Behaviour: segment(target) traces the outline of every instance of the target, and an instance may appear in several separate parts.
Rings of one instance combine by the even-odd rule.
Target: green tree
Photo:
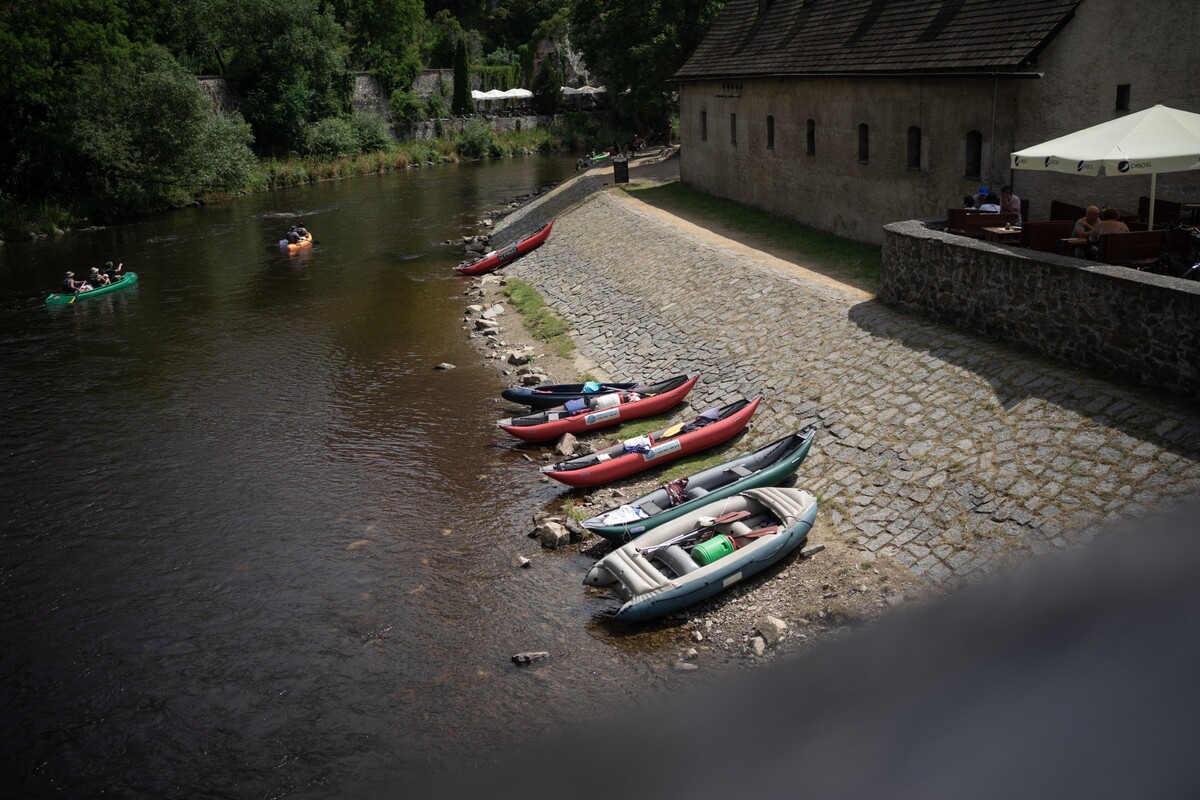
[[[368,71],[377,77],[385,93],[389,94],[398,89],[410,89],[421,67],[419,47],[429,25],[422,0],[334,0],[335,17],[348,33],[351,61],[356,69]]]
[[[441,10],[433,17],[427,30],[422,49],[424,58],[431,68],[444,69],[453,67],[458,42],[466,35],[458,20],[447,10]]]
[[[307,126],[317,120],[349,114],[354,75],[348,68],[346,34],[330,10],[318,11],[317,0],[244,0],[231,6],[231,15],[235,18],[236,40],[227,75],[241,95],[243,112],[253,128],[258,151],[275,155],[300,152],[305,148]]]
[[[557,112],[561,106],[561,97],[562,75],[557,65],[557,54],[550,54],[543,61],[532,84],[531,89],[533,94],[532,103],[533,108],[536,113],[549,115]]]
[[[454,65],[454,83],[451,110],[454,115],[466,115],[474,113],[475,109],[474,102],[471,94],[470,75],[466,39],[459,40],[456,50],[456,55]]]
[[[570,39],[583,55],[589,70],[601,80],[620,111],[628,115],[639,129],[648,123],[667,131],[674,108],[672,77],[694,51],[724,4],[723,0],[696,0],[692,2],[646,2],[642,0],[575,0],[571,15]]]
[[[110,68],[129,58],[130,43],[122,31],[127,20],[117,0],[46,0],[35,3],[4,3],[0,8],[0,189],[21,199],[40,200],[73,195],[79,191],[78,148],[69,123],[62,114],[77,94],[85,72]]]
[[[210,106],[191,73],[181,67],[165,49],[157,45],[136,47],[130,59],[107,69],[88,69],[77,85],[77,92],[67,107],[63,120],[70,125],[77,154],[76,167],[86,184],[87,195],[116,214],[161,206],[169,201],[188,198],[206,189],[232,190],[245,186],[251,160],[245,123],[233,118],[221,120],[212,116]]]

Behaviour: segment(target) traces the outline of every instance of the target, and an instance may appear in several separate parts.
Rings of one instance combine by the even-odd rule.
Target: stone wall
[[[934,230],[918,220],[888,224],[884,229],[882,276],[879,299],[897,308],[956,325],[1063,360],[1067,363],[1146,385],[1200,397],[1200,284],[1056,255],[994,245]]]
[[[428,140],[435,137],[439,125],[444,132],[461,132],[468,121],[477,118],[487,123],[494,131],[503,132],[530,130],[541,127],[546,128],[563,121],[559,115],[530,115],[521,116],[493,116],[481,115],[477,117],[459,117],[436,120],[428,120],[408,125],[396,125],[395,129],[400,139]]]
[[[375,76],[365,72],[357,72],[355,76],[355,84],[352,99],[352,107],[356,113],[367,113],[372,112],[380,115],[386,120],[391,120],[391,115],[389,98],[384,96],[383,90]]]
[[[222,114],[239,110],[240,106],[240,98],[223,76],[201,75],[196,77],[197,82],[201,90],[211,102],[214,114]]]

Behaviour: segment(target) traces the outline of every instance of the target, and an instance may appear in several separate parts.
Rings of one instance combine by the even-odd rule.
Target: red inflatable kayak
[[[597,452],[580,456],[543,467],[541,471],[553,479],[572,487],[587,488],[618,480],[667,462],[711,448],[728,440],[746,427],[762,400],[761,395],[752,400],[743,399],[722,407],[709,410],[692,419],[644,436],[634,438]]]
[[[553,219],[539,230],[529,236],[501,249],[490,252],[481,259],[474,262],[464,262],[453,268],[462,275],[476,276],[493,271],[511,263],[526,254],[541,246],[549,236],[554,223]]]
[[[623,391],[600,394],[591,398],[574,400],[544,411],[498,421],[497,425],[511,435],[528,442],[552,441],[567,433],[577,434],[609,427],[625,421],[642,418],[665,412],[682,402],[697,382],[699,374],[677,376],[656,384],[640,387],[639,392]]]

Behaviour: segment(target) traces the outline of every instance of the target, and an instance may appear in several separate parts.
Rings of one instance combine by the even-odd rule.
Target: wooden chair
[[[1164,227],[1168,224],[1179,225],[1182,220],[1182,202],[1155,199],[1154,217],[1156,226]],[[1149,213],[1150,197],[1143,196],[1139,198],[1137,219],[1142,222],[1149,222]]]
[[[1074,226],[1074,221],[1068,220],[1053,220],[1051,221],[1024,221],[1021,232],[1020,246],[1027,249],[1044,252],[1063,253],[1062,241],[1070,237]]]
[[[1098,261],[1110,264],[1134,267],[1144,267],[1154,263],[1162,253],[1167,240],[1167,232],[1159,230],[1151,231],[1133,231],[1125,233],[1100,234],[1098,242]]]

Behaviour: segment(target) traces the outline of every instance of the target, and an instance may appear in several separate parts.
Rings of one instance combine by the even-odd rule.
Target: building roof
[[[729,0],[697,50],[674,76],[678,81],[803,75],[1016,72],[1033,71],[1037,54],[1069,19],[1082,0]]]

